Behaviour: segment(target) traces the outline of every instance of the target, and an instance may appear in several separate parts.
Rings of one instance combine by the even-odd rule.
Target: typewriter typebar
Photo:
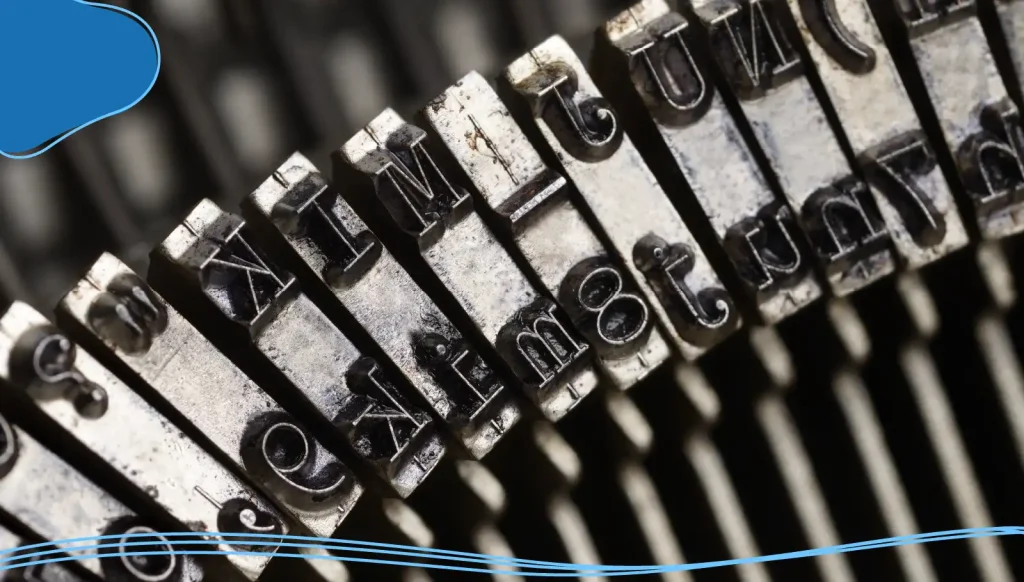
[[[521,412],[502,379],[460,329],[447,318],[432,299],[414,281],[324,176],[303,155],[295,154],[245,200],[246,209],[252,209],[252,222],[263,222],[266,229],[278,232],[311,276],[310,283],[327,286],[331,295],[370,335],[396,365],[406,380],[447,424],[474,458],[483,458],[519,420]]]
[[[237,215],[226,213],[209,200],[203,200],[160,246],[158,252],[176,268],[173,274],[194,290],[194,302],[208,301],[224,319],[224,323],[242,328],[244,340],[256,349],[252,357],[265,359],[282,381],[308,401],[327,420],[335,425],[358,455],[367,462],[405,498],[427,477],[446,450],[429,414],[409,403],[376,361],[361,354],[348,338],[299,290],[296,278],[266,257],[249,234],[248,225]],[[346,477],[339,467],[331,469],[339,480]]]
[[[292,526],[276,508],[235,477],[140,397],[35,310],[23,303],[15,303],[0,320],[0,380],[5,397],[10,394],[28,400],[50,420],[49,431],[65,431],[84,445],[165,511],[176,522],[191,530],[265,534],[288,533]],[[258,577],[270,557],[230,556],[230,560],[250,578]],[[234,540],[222,539],[217,543],[228,552],[240,546]],[[266,551],[273,550],[274,544],[263,540]]]
[[[695,27],[680,14],[672,12],[663,0],[647,0],[614,17],[598,32],[597,70],[604,73],[597,80],[612,99],[637,110],[636,125],[646,121],[657,129],[650,139],[639,141],[652,159],[664,158],[654,169],[663,170],[662,183],[678,197],[691,190],[702,212],[711,223],[716,239],[712,244],[722,245],[758,309],[759,316],[767,324],[777,323],[819,298],[823,292],[814,274],[803,235],[787,202],[773,193],[721,97],[722,91],[708,74],[707,65],[695,56],[702,48],[693,34]]]
[[[979,230],[984,238],[996,239],[1020,232],[1024,227],[1024,133],[1017,104],[1012,101],[996,66],[996,62],[976,13],[977,7],[974,0],[946,0],[925,3],[893,1],[889,8],[894,9],[902,23],[917,71],[924,84],[948,147],[952,153]]]
[[[571,47],[560,37],[552,37],[512,63],[498,83],[508,95],[508,101],[519,104],[512,111],[521,111],[523,126],[534,126],[544,137],[541,146],[555,153],[567,178],[571,180],[649,299],[660,321],[685,357],[694,358],[723,339],[742,324],[738,309],[684,223],[641,158],[640,153],[623,130],[619,114],[599,92]]]
[[[640,294],[631,273],[621,268],[614,254],[608,252],[569,198],[570,187],[565,178],[545,165],[482,75],[474,73],[463,78],[421,111],[428,124],[469,177],[484,206],[497,216],[496,235],[503,236],[522,254],[551,296],[555,297],[595,351],[598,364],[607,378],[619,388],[629,388],[670,357],[669,349],[656,325],[646,298]]]
[[[53,554],[54,546],[39,545],[25,554],[40,554],[35,560],[25,557],[25,561],[46,561],[68,554],[79,559],[62,564],[90,572],[110,581],[123,582],[201,582],[205,579],[202,569],[193,557],[179,555],[114,557],[100,560],[103,555],[137,551],[164,551],[172,549],[172,542],[21,429],[0,416],[1,447],[0,460],[0,506],[0,515],[13,521],[39,541],[60,542],[57,548],[67,554]],[[58,581],[57,573],[44,564],[21,571],[22,579],[27,581],[38,580],[44,575]],[[102,540],[93,539],[99,536],[111,536]],[[73,580],[67,572],[59,574]]]
[[[1024,0],[163,0],[107,0],[150,24],[162,55],[160,77],[137,105],[52,141],[37,158],[0,161],[0,582],[523,582],[534,577],[750,582],[1011,582],[1024,577],[1019,495],[1024,483],[1024,121]]]
[[[21,568],[9,566],[0,574],[0,581],[7,582],[24,582],[28,581],[43,582],[86,582],[86,577],[74,571],[67,569],[67,564],[49,563],[47,564],[36,564]],[[2,524],[6,521],[0,515],[0,551],[6,552],[5,559],[9,560],[17,554],[15,550],[24,546],[36,546],[38,542],[34,539],[24,537],[9,530]],[[21,550],[26,553],[36,553],[32,549]]]
[[[836,111],[842,132],[850,144],[860,169],[865,176],[902,262],[911,269],[921,267],[967,244],[968,238],[950,189],[939,168],[933,148],[926,137],[890,53],[872,16],[867,0],[854,0],[836,3],[832,0],[787,0],[797,24],[814,66]]]
[[[739,99],[742,110],[797,216],[797,220],[809,238],[812,250],[826,274],[834,293],[841,296],[851,293],[893,272],[896,266],[890,234],[877,208],[869,187],[852,169],[804,72],[805,63],[780,19],[787,5],[774,0],[698,0],[691,3],[692,12],[705,29],[714,61]]]
[[[1024,95],[1024,4],[1019,0],[995,0],[996,11],[998,16],[1005,42],[1010,53],[1020,92],[1019,95]]]
[[[93,345],[111,369],[160,404],[172,409],[198,430],[228,460],[263,487],[264,492],[284,506],[304,528],[319,536],[331,536],[364,491],[347,466],[324,448],[305,427],[279,407],[263,390],[247,377],[134,272],[111,255],[103,255],[61,303],[59,312]],[[225,506],[226,499],[213,498],[209,503]]]
[[[566,314],[548,297],[537,290],[476,213],[470,195],[435,158],[424,130],[409,124],[389,108],[334,154],[335,180],[342,184],[347,180],[360,188],[350,196],[357,209],[374,199],[388,215],[390,228],[402,230],[444,287],[494,347],[517,378],[521,387],[551,421],[563,417],[599,384],[593,361],[593,349],[574,327]]]

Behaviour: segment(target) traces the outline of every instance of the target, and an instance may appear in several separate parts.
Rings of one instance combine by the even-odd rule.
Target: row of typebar
[[[645,0],[608,22],[597,34],[593,79],[564,40],[554,36],[508,66],[495,89],[480,74],[468,74],[421,110],[414,125],[388,109],[331,155],[332,183],[304,156],[295,153],[243,202],[241,216],[203,200],[153,253],[148,282],[112,255],[102,256],[57,307],[56,325],[27,305],[16,302],[0,320],[0,387],[6,420],[0,423],[0,509],[7,543],[181,530],[331,536],[370,492],[409,497],[446,457],[483,459],[525,417],[560,420],[601,383],[627,390],[669,358],[695,360],[743,325],[776,324],[825,295],[848,295],[898,270],[920,268],[974,241],[1005,238],[1024,228],[1024,131],[1015,101],[1024,75],[1024,3],[963,0],[841,0],[696,0],[675,13],[661,0]],[[46,581],[93,575],[113,580],[257,580],[277,548],[271,538],[211,538],[218,549],[266,552],[217,558],[82,559],[79,566],[36,566],[21,573]],[[99,463],[138,497],[129,502],[165,519],[141,519],[51,451],[50,442],[72,442],[75,458]],[[902,23],[901,34],[882,40],[886,14]],[[26,434],[22,421],[47,428],[45,437]],[[169,479],[166,467],[189,467]],[[167,546],[175,540],[143,538]]]

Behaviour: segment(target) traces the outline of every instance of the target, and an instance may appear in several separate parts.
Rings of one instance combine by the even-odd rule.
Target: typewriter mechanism
[[[1024,262],[1024,0],[380,0],[124,0],[155,29],[164,56],[158,83],[139,105],[73,135],[42,157],[0,161],[0,540],[4,582],[521,581],[536,575],[673,582],[1009,582],[1024,576],[1024,353]],[[998,535],[885,544],[797,557],[801,551],[929,533],[984,529]],[[284,543],[305,537],[349,543],[332,549]],[[744,560],[790,553],[793,559]]]

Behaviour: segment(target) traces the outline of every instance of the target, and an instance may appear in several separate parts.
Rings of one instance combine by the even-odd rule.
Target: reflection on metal
[[[327,286],[346,311],[356,319],[398,367],[408,381],[460,437],[465,447],[477,458],[483,458],[518,421],[520,414],[501,378],[400,265],[337,192],[306,158],[296,154],[250,196],[247,204],[254,208],[257,220],[279,232],[313,276]]]
[[[724,339],[742,323],[737,308],[684,223],[642,159],[637,148],[623,130],[621,116],[600,93],[581,62],[563,38],[552,37],[512,63],[499,81],[499,87],[523,114],[519,121],[537,135],[535,147],[554,154],[569,181],[573,184],[621,260],[643,290],[664,329],[685,357],[692,359]]]
[[[266,394],[124,264],[111,255],[104,255],[60,305],[60,310],[81,338],[102,349],[102,356],[119,374],[123,374],[154,403],[179,413],[216,446],[217,452],[242,467],[311,531],[324,537],[332,534],[361,495],[362,488],[344,466],[316,440],[297,420],[291,418]],[[259,453],[274,445],[290,458],[296,453],[313,463],[303,463],[304,472],[331,474],[335,485],[325,498],[279,471]],[[276,434],[292,437],[276,441],[263,438],[272,429]],[[209,503],[227,506],[225,498],[215,494]],[[196,379],[201,379],[204,390],[196,390]],[[233,410],[232,414],[223,414],[224,409]]]
[[[842,133],[846,136],[865,175],[902,261],[911,268],[921,267],[967,244],[968,239],[949,188],[942,174],[891,56],[866,0],[854,0],[836,3],[832,0],[787,0],[818,74],[838,115]]]
[[[135,110],[84,131],[38,163],[0,164],[0,294],[47,308],[76,281],[53,322],[18,302],[0,320],[0,402],[6,422],[0,422],[0,549],[74,536],[145,533],[152,549],[170,547],[165,528],[324,535],[558,561],[667,564],[754,556],[763,552],[956,527],[988,526],[1014,518],[1024,444],[1019,245],[1024,197],[1024,131],[1019,112],[1024,73],[1023,0],[729,0],[641,1],[631,7],[604,0],[385,1],[384,7],[349,0],[113,2],[141,12],[157,29],[166,62],[157,91]],[[440,572],[322,561],[243,556],[112,558],[15,572],[13,580],[150,582],[443,579]],[[788,569],[824,580],[975,578],[1008,582],[1024,562],[994,539],[977,539],[932,550],[914,546],[723,570],[724,577],[745,582],[798,579]],[[147,285],[144,252],[199,199],[215,192],[223,209],[204,202],[155,254]],[[320,152],[287,155],[315,140],[335,150],[333,181],[316,170]],[[208,538],[219,549],[262,549],[276,542]],[[419,112],[412,125],[390,110],[365,124],[385,107]],[[492,572],[495,582],[522,582],[525,572]],[[662,581],[702,580],[706,573],[671,572]],[[580,61],[592,39],[596,49],[589,67]],[[244,222],[231,213],[244,194]]]
[[[615,92],[627,77],[632,81],[622,99],[639,98],[650,113],[661,140],[637,142],[651,157],[666,149],[674,163],[673,175],[660,178],[668,189],[678,191],[692,191],[724,248],[767,324],[777,323],[821,296],[821,289],[813,274],[803,240],[789,207],[773,195],[755,162],[708,71],[693,55],[701,46],[693,35],[695,27],[661,0],[646,0],[614,18],[598,33],[610,50],[600,54],[600,65],[616,72],[609,74],[606,91]]]
[[[940,124],[947,146],[954,155],[958,171],[974,214],[973,218],[984,238],[994,239],[1009,236],[1023,229],[1021,197],[1024,192],[1024,134],[1017,108],[1010,100],[976,13],[975,0],[923,4],[901,1],[895,5],[905,25],[906,34],[917,68]]]
[[[250,234],[248,225],[237,215],[226,213],[209,200],[204,200],[161,245],[158,252],[173,264],[183,285],[195,291],[195,301],[208,300],[223,316],[225,325],[239,325],[244,331],[242,343],[253,349],[252,357],[261,358],[280,373],[290,389],[278,398],[298,397],[310,403],[328,421],[334,424],[361,458],[375,467],[380,476],[405,498],[427,477],[446,451],[428,414],[408,401],[379,363],[363,355],[339,329],[298,289],[296,279],[264,254]],[[295,489],[311,492],[314,506],[329,506],[328,500],[345,500],[355,481],[348,469],[325,450],[321,450],[306,430],[286,418],[267,418],[264,426],[254,430],[260,434],[256,464]],[[360,244],[346,249],[355,255],[348,267],[356,266],[374,250]],[[283,470],[270,461],[282,453],[268,454],[279,448],[288,452],[289,468]],[[341,279],[356,273],[342,273]]]
[[[472,207],[471,195],[440,168],[429,149],[425,131],[404,122],[394,111],[388,109],[335,153],[335,179],[361,183],[365,195],[377,198],[392,221],[416,244],[423,260],[517,376],[528,397],[552,420],[560,419],[577,405],[597,385],[597,375],[591,363],[593,348],[581,338],[564,313],[551,300],[539,294]]]
[[[113,467],[139,490],[150,496],[176,521],[199,531],[275,532],[288,533],[291,527],[272,505],[230,473],[109,371],[44,318],[25,304],[15,303],[0,320],[0,388],[25,396],[53,422],[48,431],[64,430]],[[247,575],[255,580],[269,561],[269,557],[237,556],[229,559]],[[97,414],[97,397],[102,394],[101,414]],[[261,525],[255,529],[246,528],[246,521]],[[234,545],[223,541],[221,547],[230,550]],[[252,519],[239,519],[244,511]],[[122,437],[126,434],[134,435],[127,442]],[[168,479],[167,473],[172,471],[175,477]]]
[[[891,238],[866,184],[852,170],[802,68],[806,66],[789,38],[782,19],[787,7],[777,0],[698,0],[692,3],[694,11],[710,37],[714,59],[739,95],[743,113],[751,125],[759,145],[766,155],[801,226],[809,237],[813,252],[827,275],[834,293],[841,296],[851,293],[893,272],[895,263],[891,248]]]
[[[473,73],[458,82],[424,109],[424,115],[447,149],[466,172],[489,210],[495,213],[506,241],[523,255],[550,294],[554,297],[593,347],[603,372],[620,388],[630,388],[669,357],[670,352],[650,316],[649,304],[639,293],[630,273],[618,265],[569,199],[569,187],[564,178],[546,166],[483,77]]]
[[[140,537],[132,541],[152,542],[154,546],[140,545],[150,551],[168,551],[171,543],[110,495],[98,487],[21,429],[0,416],[0,431],[3,449],[0,454],[4,467],[0,490],[0,509],[37,537],[51,542],[103,535],[117,536],[123,533],[153,534],[152,538]],[[127,579],[160,582],[200,582],[203,578],[203,571],[191,556],[158,556],[141,560],[119,559],[99,560],[94,552],[75,552],[75,543],[63,543],[59,547],[78,559],[74,562],[99,576],[117,576],[119,570],[128,575]],[[35,487],[29,490],[11,483],[35,483]],[[40,507],[48,508],[47,516],[39,513]],[[125,538],[114,538],[115,543],[125,543]]]
[[[993,523],[970,458],[966,451],[953,413],[931,355],[925,346],[918,343],[910,343],[900,350],[900,364],[923,420],[926,434],[934,448],[942,475],[951,492],[954,509],[962,528],[985,527],[985,524]],[[1009,565],[996,539],[976,538],[968,542],[975,566],[984,579],[996,581],[1014,580]]]

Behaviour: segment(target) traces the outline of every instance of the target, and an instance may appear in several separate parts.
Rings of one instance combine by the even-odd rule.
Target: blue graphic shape
[[[0,154],[8,158],[23,159],[40,155],[70,135],[95,122],[127,110],[143,99],[156,83],[161,61],[159,44],[151,27],[137,15],[123,8],[82,0],[0,0],[0,79],[4,80],[0,94]]]

